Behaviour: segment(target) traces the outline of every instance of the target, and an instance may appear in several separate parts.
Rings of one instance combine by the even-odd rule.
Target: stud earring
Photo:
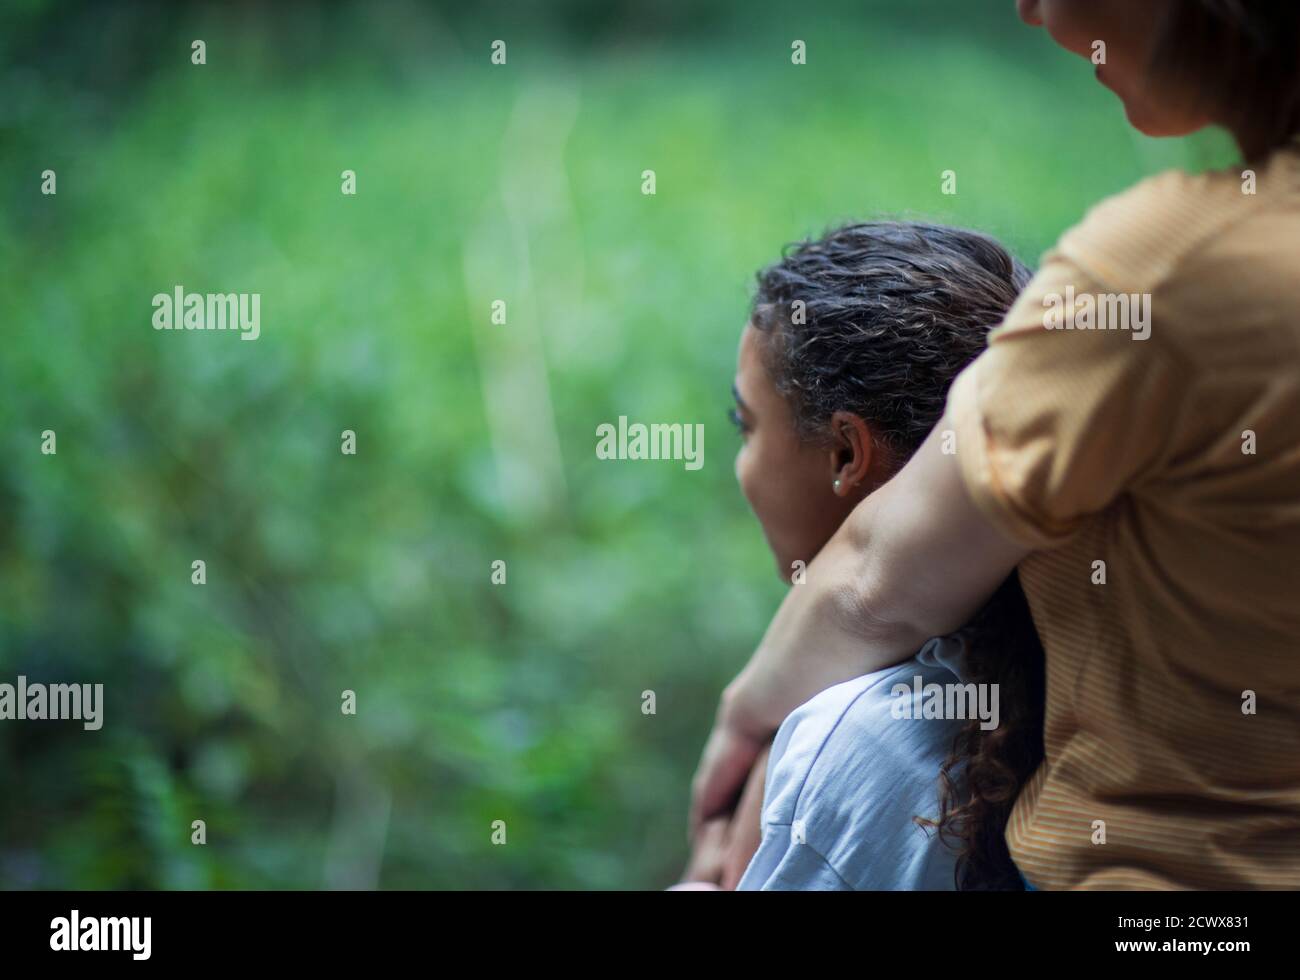
[[[836,478],[833,483],[833,490],[838,492],[841,486],[841,480],[838,478]]]

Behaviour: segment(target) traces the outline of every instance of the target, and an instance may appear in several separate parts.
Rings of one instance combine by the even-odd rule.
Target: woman
[[[907,657],[928,638],[957,629],[1017,567],[1047,655],[1045,759],[1017,801],[1006,834],[1011,855],[1030,886],[1041,888],[1300,888],[1300,660],[1294,653],[1300,618],[1300,252],[1300,6],[1289,2],[1229,3],[1222,0],[1020,0],[1021,16],[1073,52],[1089,57],[1105,42],[1097,79],[1118,94],[1133,125],[1149,135],[1180,135],[1214,124],[1228,128],[1240,148],[1244,167],[1198,177],[1165,173],[1101,204],[1062,237],[979,357],[956,380],[936,429],[896,477],[860,503],[808,567],[806,586],[791,590],[752,659],[725,694],[694,785],[693,827],[728,806],[756,753],[787,712],[823,689]],[[1134,309],[1152,313],[1143,331]]]

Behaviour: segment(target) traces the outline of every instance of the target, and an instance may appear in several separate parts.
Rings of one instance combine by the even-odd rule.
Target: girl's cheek
[[[760,486],[760,472],[759,461],[751,436],[750,440],[742,444],[736,455],[735,464],[735,475],[742,494],[753,512],[761,518],[761,500],[756,497],[755,492]]]
[[[735,476],[740,489],[747,502],[752,503],[749,481],[751,469],[751,455],[746,444],[742,443],[736,454],[734,466]]]

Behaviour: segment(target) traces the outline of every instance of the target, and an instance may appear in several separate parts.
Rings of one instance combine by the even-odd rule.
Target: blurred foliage
[[[689,779],[721,688],[752,649],[782,593],[769,556],[731,477],[735,438],[722,418],[754,272],[790,241],[844,219],[892,212],[974,225],[1000,236],[1031,261],[1093,201],[1169,164],[1217,160],[1222,145],[1157,144],[1135,137],[1088,69],[1015,20],[1011,1],[841,4],[567,2],[555,5],[24,3],[0,14],[0,268],[0,680],[105,683],[105,727],[94,733],[71,722],[0,722],[0,883],[9,888],[662,887],[683,861]],[[261,292],[262,337],[154,332],[149,301],[178,283],[195,292]],[[618,418],[706,423],[705,467],[595,460],[595,426]],[[508,66],[489,65],[488,45],[506,39]],[[958,171],[958,195],[939,195],[940,172]],[[191,820],[206,820],[209,844],[190,845]],[[791,39],[807,41],[808,65],[790,64]],[[358,455],[339,454],[341,430],[356,430]],[[357,717],[339,713],[342,690],[358,692]],[[207,41],[207,65],[190,65],[191,39]],[[193,559],[208,562],[208,585],[189,584]],[[39,454],[43,429],[57,431],[58,455]],[[343,169],[358,173],[357,197],[339,193]],[[506,820],[509,845],[491,845],[491,821]],[[58,172],[57,196],[39,194],[44,169]],[[489,584],[493,560],[507,561],[507,585]],[[640,194],[642,170],[657,171],[657,195]],[[488,320],[496,298],[509,303],[505,327]],[[645,690],[657,693],[657,714],[640,711]]]

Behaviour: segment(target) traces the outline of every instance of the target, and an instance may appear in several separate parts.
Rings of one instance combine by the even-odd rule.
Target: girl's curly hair
[[[764,357],[777,388],[791,405],[801,439],[825,442],[831,415],[838,410],[852,411],[868,423],[889,475],[903,467],[942,416],[951,382],[987,345],[987,332],[1003,318],[1032,273],[995,240],[972,231],[916,222],[878,221],[844,226],[787,248],[782,260],[759,272],[751,323],[765,336]],[[1017,575],[1013,572],[967,628],[969,681],[999,685],[1000,725],[984,732],[975,718],[960,733],[940,774],[939,820],[916,819],[933,828],[957,851],[956,884],[961,889],[1019,889],[1022,883],[1003,838],[1007,819],[1020,789],[1042,760],[1043,654]]]

